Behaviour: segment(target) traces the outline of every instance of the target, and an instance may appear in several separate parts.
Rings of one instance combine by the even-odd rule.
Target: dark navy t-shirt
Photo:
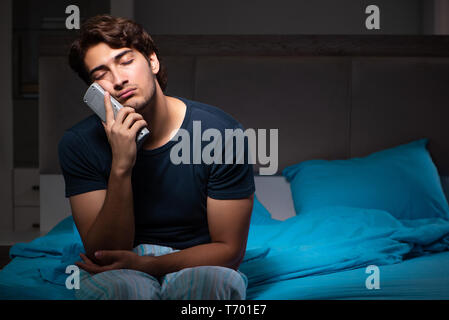
[[[223,140],[222,146],[224,151],[225,143],[225,129],[243,129],[242,125],[225,112],[216,107],[178,97],[187,105],[186,112],[181,128],[186,130],[190,135],[190,162],[175,164],[170,160],[170,151],[181,139],[173,139],[164,145],[152,150],[139,149],[132,173],[132,184],[134,203],[135,227],[135,246],[142,243],[163,245],[178,249],[182,249],[201,244],[211,242],[208,229],[206,200],[208,196],[215,199],[239,199],[247,197],[255,192],[253,169],[247,158],[248,142],[245,137],[245,157],[243,165],[236,160],[237,153],[234,146],[234,161],[230,164],[225,164],[225,152],[223,151],[222,163],[206,163],[194,164],[193,153],[193,139],[200,141],[202,149],[211,141],[201,141],[201,137],[194,136],[194,121],[201,126],[201,133],[208,129],[216,129],[221,132]],[[91,115],[65,132],[58,146],[59,161],[65,181],[65,196],[69,197],[94,190],[107,189],[112,157],[111,149],[101,121],[96,115]]]

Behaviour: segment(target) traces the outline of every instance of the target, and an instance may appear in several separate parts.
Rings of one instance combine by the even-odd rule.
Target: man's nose
[[[126,75],[127,74],[122,73],[118,70],[117,69],[114,73],[113,71],[113,83],[114,89],[119,90],[121,90],[124,85],[128,82]]]

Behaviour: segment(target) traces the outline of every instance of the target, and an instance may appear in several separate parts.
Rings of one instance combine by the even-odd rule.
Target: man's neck
[[[148,124],[148,128],[150,132],[150,135],[144,144],[142,148],[149,150],[157,148],[167,143],[173,136],[174,131],[181,127],[185,112],[184,103],[175,98],[164,95],[158,86],[157,87],[153,99],[142,114],[145,120]]]

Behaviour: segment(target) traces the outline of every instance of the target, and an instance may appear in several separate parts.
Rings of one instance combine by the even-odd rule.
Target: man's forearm
[[[85,248],[87,256],[92,258],[96,250],[132,250],[135,230],[134,221],[134,214],[133,197],[131,179],[131,173],[118,172],[111,169],[105,201],[96,219],[87,234]]]
[[[231,268],[236,270],[243,258],[244,250],[239,252],[232,249],[228,244],[216,242],[212,243],[204,244],[181,250],[177,252],[156,257],[148,256],[139,257],[139,259],[135,269],[149,274],[155,276],[162,276],[169,273],[176,272],[182,269],[192,267],[208,265],[221,266]]]

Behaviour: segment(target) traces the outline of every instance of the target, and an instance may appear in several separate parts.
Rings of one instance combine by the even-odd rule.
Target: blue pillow
[[[436,168],[426,147],[428,139],[421,139],[403,145],[377,152],[362,158],[354,158],[346,160],[311,160],[287,167],[283,170],[283,174],[290,183],[296,214],[315,209],[333,205],[385,210],[398,219],[413,219],[437,217],[449,220],[449,208],[447,200],[442,189],[440,178]]]

